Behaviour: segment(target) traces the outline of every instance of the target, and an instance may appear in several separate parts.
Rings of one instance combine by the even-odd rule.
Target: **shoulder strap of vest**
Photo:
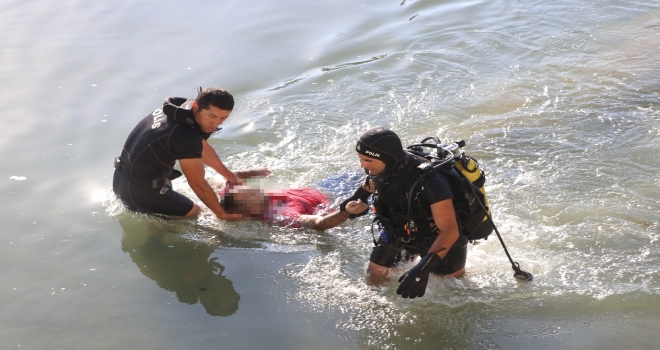
[[[186,124],[190,126],[194,129],[199,130],[203,139],[207,141],[212,134],[223,129],[219,127],[210,133],[203,133],[195,121],[193,112],[192,111],[192,105],[195,100],[179,97],[168,97],[163,104],[163,110],[166,115],[172,117],[177,122]]]
[[[418,167],[425,172],[413,183],[408,193],[408,203],[407,208],[409,218],[412,214],[412,200],[414,192],[418,184],[428,176],[438,169],[443,167],[449,164],[453,164],[454,158],[448,158],[442,161],[434,162],[429,162],[431,161],[421,163]]]
[[[193,126],[195,126],[194,116],[191,109],[193,100],[188,99],[179,97],[169,97],[164,101],[163,106],[163,110],[165,114],[173,118],[175,121]]]

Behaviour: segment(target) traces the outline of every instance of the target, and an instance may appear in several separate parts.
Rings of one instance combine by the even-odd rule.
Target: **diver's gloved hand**
[[[361,187],[359,187],[352,196],[348,198],[341,203],[339,207],[341,211],[346,211],[346,206],[349,202],[359,200],[363,203],[368,203],[368,199],[371,194],[370,192],[366,190]],[[362,216],[368,213],[368,205],[367,208],[362,212],[358,214],[351,214],[350,218],[352,219],[356,217]]]
[[[352,218],[364,215],[368,210],[369,207],[367,203],[363,203],[361,199],[358,198],[356,201],[352,201],[347,204],[346,203],[345,211],[349,214],[349,218]]]
[[[428,281],[429,275],[436,267],[442,263],[442,259],[436,253],[427,253],[414,267],[404,273],[398,280],[400,283],[396,293],[400,295],[404,298],[408,298],[412,299],[418,297],[422,297],[425,293]]]

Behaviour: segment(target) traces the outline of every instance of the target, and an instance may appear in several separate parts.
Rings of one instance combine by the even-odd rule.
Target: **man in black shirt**
[[[233,96],[227,91],[216,88],[207,88],[199,91],[196,100],[176,97],[169,97],[163,105],[142,119],[128,137],[120,156],[115,159],[115,171],[113,179],[113,190],[128,208],[137,211],[187,217],[196,217],[201,211],[200,206],[187,197],[172,190],[171,180],[182,174],[173,168],[177,160],[191,188],[203,203],[219,218],[225,220],[238,220],[242,215],[226,213],[220,204],[217,196],[205,178],[205,166],[209,166],[232,183],[241,183],[239,177],[233,172],[227,169],[207,140],[228,117],[234,106]]]

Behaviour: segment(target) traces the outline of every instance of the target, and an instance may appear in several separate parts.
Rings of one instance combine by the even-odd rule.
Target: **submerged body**
[[[226,185],[218,177],[211,181],[217,186],[219,195],[222,199],[222,205],[228,213],[240,214],[246,218],[267,222],[290,227],[303,227],[324,230],[338,225],[349,219],[351,215],[362,212],[367,208],[366,204],[354,201],[350,203],[340,210],[331,210],[329,200],[323,192],[310,188],[267,190],[240,185],[238,186]]]

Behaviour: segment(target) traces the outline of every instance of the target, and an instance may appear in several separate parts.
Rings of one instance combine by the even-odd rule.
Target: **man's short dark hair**
[[[227,91],[219,88],[214,87],[210,87],[202,90],[199,92],[197,97],[195,100],[201,109],[207,109],[213,106],[218,108],[224,110],[232,111],[234,106],[234,99],[232,95]]]

